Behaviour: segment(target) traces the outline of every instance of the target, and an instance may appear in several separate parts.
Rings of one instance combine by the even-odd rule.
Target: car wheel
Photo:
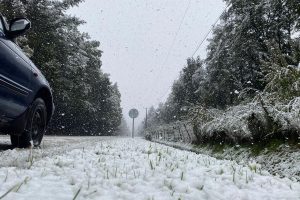
[[[26,128],[22,135],[20,136],[11,135],[11,142],[14,147],[25,148],[29,147],[32,145],[36,147],[39,146],[42,140],[46,127],[47,115],[46,106],[42,98],[37,98],[33,103],[30,109],[29,114],[27,120]]]

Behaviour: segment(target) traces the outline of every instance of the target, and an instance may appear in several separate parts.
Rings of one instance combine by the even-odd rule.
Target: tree
[[[73,6],[77,6],[83,0],[64,0],[60,1],[42,0],[0,0],[0,12],[11,19],[15,17],[25,16],[32,21],[32,28],[29,32],[19,43],[28,53],[33,61],[40,69],[49,81],[53,89],[54,99],[56,110],[49,130],[50,134],[78,134],[101,135],[99,134],[111,135],[121,122],[120,94],[116,85],[111,83],[108,75],[103,73],[100,68],[102,63],[100,59],[103,51],[99,50],[100,44],[98,41],[91,41],[88,35],[79,31],[77,27],[85,22],[75,17],[66,14],[67,9]]]
[[[187,65],[182,69],[179,79],[174,82],[171,93],[165,104],[161,104],[155,111],[157,114],[152,116],[152,121],[154,126],[172,122],[190,117],[187,111],[192,112],[193,116],[200,110],[205,112],[209,109],[215,108],[223,110],[230,106],[241,104],[251,101],[257,96],[257,92],[262,93],[273,98],[273,100],[285,102],[299,96],[299,84],[300,38],[294,34],[300,31],[300,4],[299,0],[255,0],[251,1],[243,0],[224,0],[230,6],[223,14],[220,19],[220,23],[215,27],[207,49],[207,56],[205,60],[195,59],[188,59]]]

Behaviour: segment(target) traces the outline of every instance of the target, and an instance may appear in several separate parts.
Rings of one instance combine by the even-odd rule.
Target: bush
[[[224,111],[213,109],[209,110],[201,109],[201,112],[196,112],[198,117],[190,117],[191,121],[177,122],[171,124],[158,126],[147,130],[146,139],[150,140],[155,139],[159,140],[163,139],[171,141],[187,141],[199,143],[228,143],[232,144],[253,143],[265,142],[271,139],[276,139],[285,140],[290,139],[295,140],[299,140],[300,132],[300,97],[297,97],[287,104],[273,103],[268,100],[267,95],[264,98],[260,97],[257,101],[243,105],[233,106]]]
[[[273,138],[285,139],[291,137],[298,139],[300,132],[300,97],[296,98],[287,105],[277,104],[272,104],[265,100],[261,100],[261,102],[250,103],[246,105],[241,105],[232,107],[226,110],[223,114],[216,117],[212,120],[207,122],[200,126],[196,124],[198,132],[196,132],[198,138],[203,140],[199,142],[210,140],[218,142],[243,143],[246,142],[261,142]]]

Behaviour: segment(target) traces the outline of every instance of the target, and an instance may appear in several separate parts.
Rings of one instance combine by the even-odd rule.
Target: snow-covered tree
[[[121,117],[120,100],[120,94],[117,87],[110,82],[109,76],[101,71],[101,59],[102,52],[99,48],[101,44],[97,41],[91,41],[88,35],[79,31],[77,27],[85,22],[76,17],[65,14],[68,9],[73,6],[77,6],[83,0],[64,0],[60,1],[44,0],[0,0],[0,12],[9,19],[22,16],[27,17],[32,23],[32,28],[19,43],[34,62],[38,66],[49,81],[53,89],[56,110],[50,127],[49,132],[53,134],[72,134],[111,135],[115,129],[119,126]]]

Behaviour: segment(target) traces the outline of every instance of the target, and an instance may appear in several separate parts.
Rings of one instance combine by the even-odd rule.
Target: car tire
[[[45,103],[43,99],[39,98],[37,98],[33,103],[30,109],[28,116],[25,130],[21,136],[11,135],[11,142],[13,147],[26,148],[31,146],[38,147],[41,143],[44,133],[46,129],[47,121],[47,112]]]

